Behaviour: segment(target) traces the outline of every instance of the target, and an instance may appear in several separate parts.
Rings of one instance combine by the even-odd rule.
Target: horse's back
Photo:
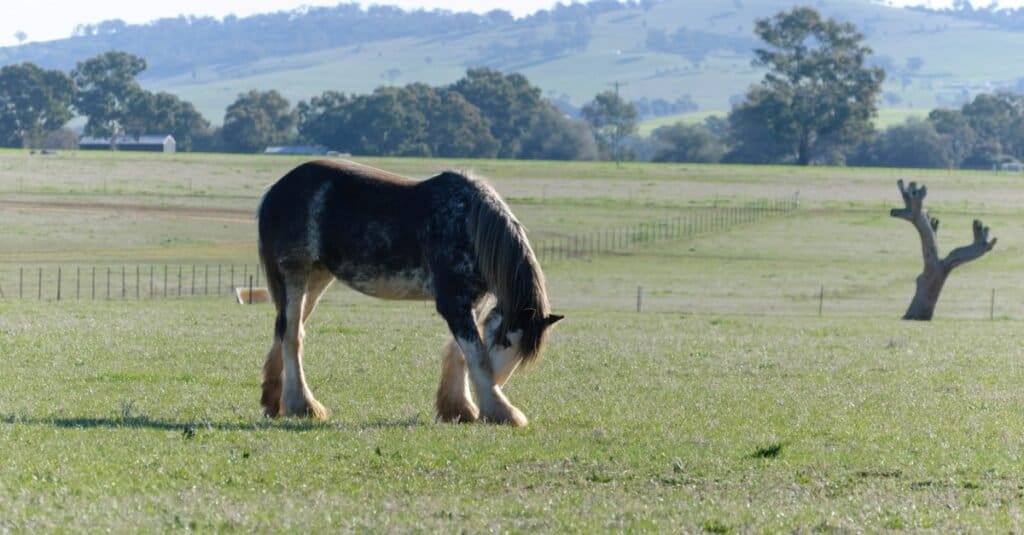
[[[261,254],[278,260],[320,265],[351,286],[370,295],[397,298],[430,298],[428,255],[431,206],[437,194],[422,182],[351,162],[316,161],[304,164],[292,170],[269,189],[259,208],[259,226]]]

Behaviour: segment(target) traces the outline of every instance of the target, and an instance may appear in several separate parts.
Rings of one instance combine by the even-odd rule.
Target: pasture
[[[334,414],[328,423],[264,420],[258,407],[259,370],[269,343],[273,318],[268,306],[238,306],[227,295],[165,299],[12,300],[9,281],[17,267],[254,261],[252,212],[262,189],[300,160],[267,157],[62,154],[53,158],[0,152],[0,287],[0,334],[5,362],[0,402],[0,531],[235,531],[304,530],[580,532],[599,530],[713,532],[916,529],[1010,531],[1024,524],[1021,324],[1024,296],[1019,288],[1021,209],[1024,187],[1019,175],[955,172],[580,163],[408,160],[365,160],[372,165],[422,178],[448,166],[465,166],[487,176],[538,241],[800,192],[800,210],[681,239],[656,241],[610,254],[551,259],[544,263],[554,311],[566,314],[541,362],[514,377],[505,392],[532,419],[528,429],[433,423],[431,410],[446,330],[430,304],[375,301],[336,285],[308,324],[306,367],[312,389]],[[942,222],[942,252],[970,241],[970,219],[981,217],[1000,241],[992,253],[953,272],[932,323],[900,322],[920,266],[920,247],[912,227],[887,215],[899,200],[894,181],[901,177],[929,185],[928,207]],[[637,286],[643,287],[643,312],[636,312]]]

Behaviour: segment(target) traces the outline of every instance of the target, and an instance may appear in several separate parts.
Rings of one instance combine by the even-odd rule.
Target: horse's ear
[[[554,324],[563,319],[564,319],[564,315],[551,314],[544,319],[545,326],[548,327]]]

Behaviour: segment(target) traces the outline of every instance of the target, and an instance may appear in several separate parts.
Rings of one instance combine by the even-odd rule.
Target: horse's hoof
[[[307,407],[304,415],[319,421],[327,421],[330,416],[330,411],[316,400],[307,400]]]
[[[437,408],[437,418],[439,421],[453,423],[471,423],[476,422],[479,418],[479,411],[475,405],[470,404],[459,406],[446,406]]]
[[[487,422],[496,424],[509,425],[513,427],[526,427],[528,424],[528,420],[524,414],[517,408],[511,405],[497,407],[491,414],[485,415],[483,419]]]

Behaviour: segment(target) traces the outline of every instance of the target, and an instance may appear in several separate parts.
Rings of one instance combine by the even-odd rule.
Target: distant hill
[[[739,0],[708,2],[685,0],[644,0],[623,5],[613,0],[598,0],[586,4],[564,5],[518,20],[502,10],[483,15],[437,11],[406,12],[390,7],[361,8],[352,4],[226,19],[179,17],[136,26],[114,21],[79,28],[74,38],[0,49],[0,65],[30,61],[45,67],[71,70],[75,63],[110,49],[124,50],[146,58],[150,67],[140,80],[147,89],[169,91],[193,102],[208,119],[219,124],[227,106],[241,92],[251,89],[277,89],[294,103],[330,89],[364,94],[381,85],[400,85],[417,81],[439,86],[455,81],[471,66],[488,66],[522,73],[567,109],[583,105],[599,92],[616,86],[627,99],[657,101],[650,109],[667,113],[700,110],[724,110],[763,74],[751,66],[751,49],[759,44],[752,32],[754,21],[792,7],[784,0]],[[925,108],[957,105],[973,93],[1001,88],[1024,89],[1024,34],[1016,25],[994,23],[975,14],[892,8],[866,0],[807,0],[825,15],[856,24],[875,51],[874,61],[888,72],[883,105],[895,108]]]

